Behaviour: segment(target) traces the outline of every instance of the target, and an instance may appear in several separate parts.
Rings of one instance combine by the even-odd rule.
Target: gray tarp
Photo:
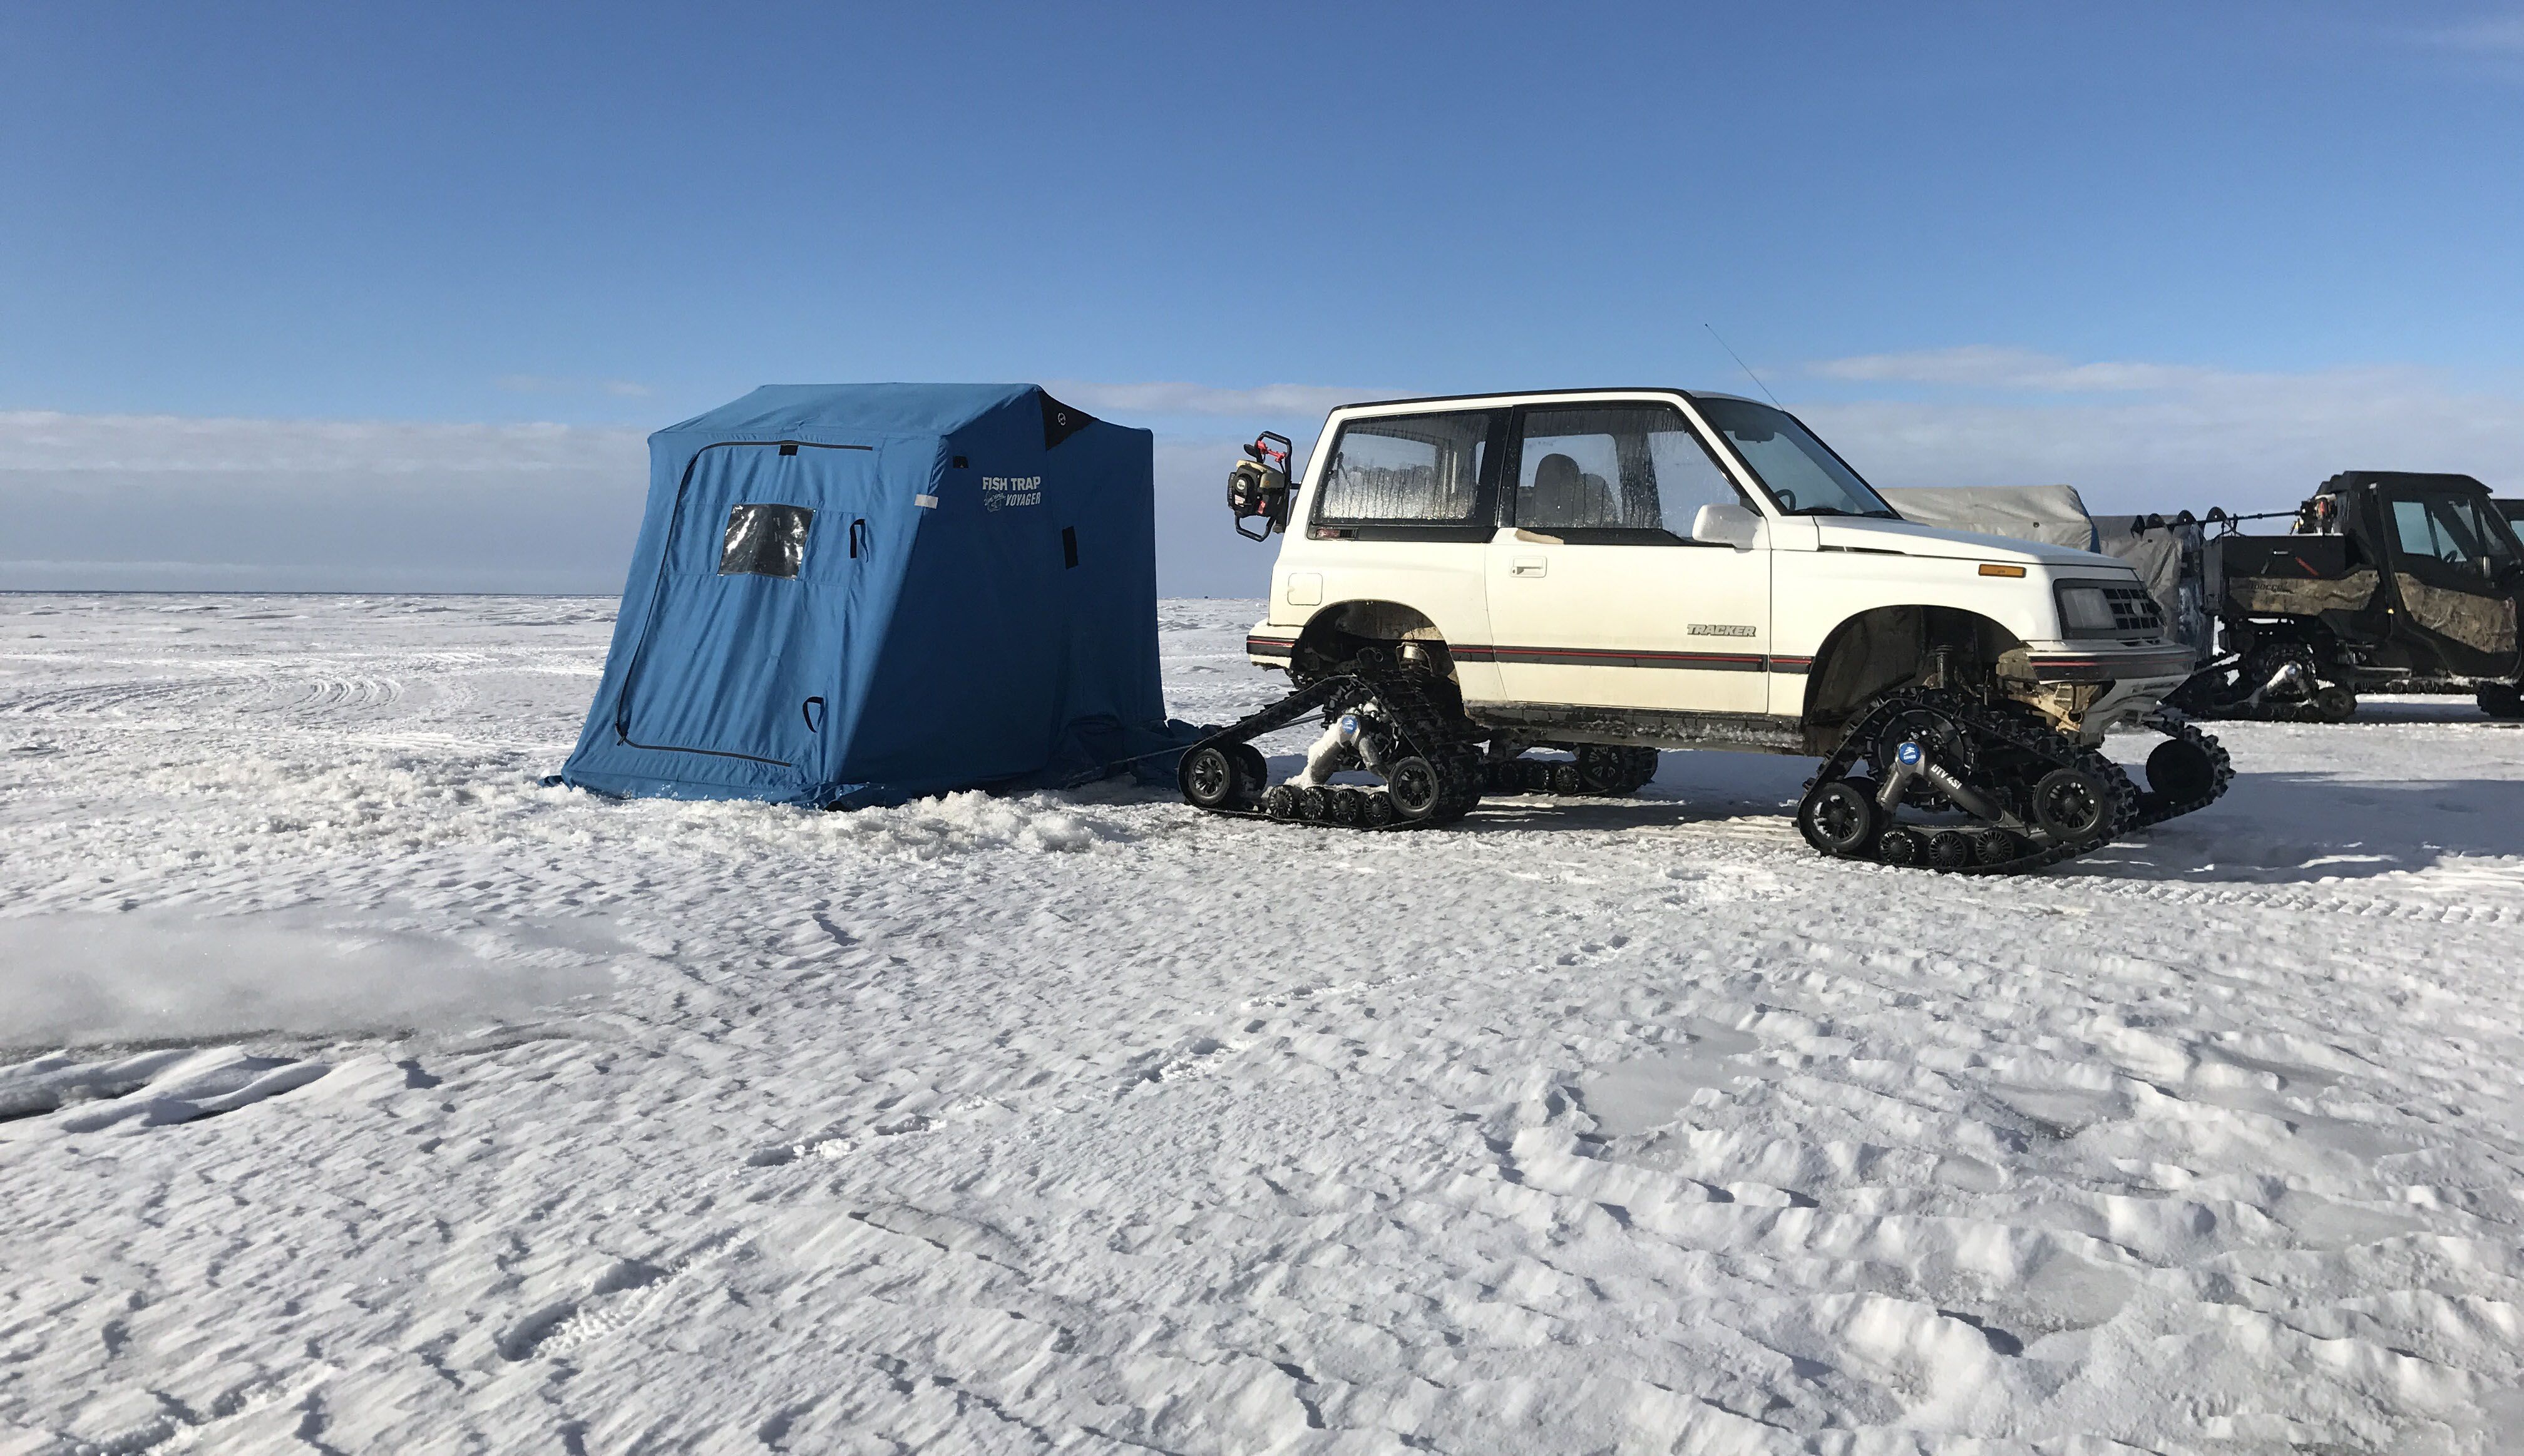
[[[2214,627],[2208,587],[2201,581],[2203,531],[2195,524],[2142,530],[2139,516],[2089,517],[2074,487],[2056,485],[2035,487],[1926,487],[1879,489],[1879,493],[1906,518],[1919,523],[2099,552],[2121,559],[2135,570],[2163,611],[2170,634],[2202,654],[2211,650]]]
[[[2214,586],[2204,579],[2206,533],[2197,523],[2171,523],[2141,529],[2148,517],[2118,515],[2094,517],[2100,551],[2123,561],[2135,571],[2164,613],[2169,633],[2205,657],[2212,654],[2215,632]]]
[[[1922,487],[1879,489],[1879,494],[1906,519],[1930,526],[2022,539],[2086,551],[2099,550],[2094,526],[2075,488],[2062,484],[2025,487]]]

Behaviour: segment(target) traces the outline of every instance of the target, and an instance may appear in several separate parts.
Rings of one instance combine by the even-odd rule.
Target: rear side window
[[[1675,407],[1651,404],[1537,408],[1527,411],[1519,433],[1515,524],[1542,532],[1621,532],[1627,539],[1645,542],[1689,536],[1701,506],[1742,504],[1742,497]]]
[[[722,576],[748,574],[795,580],[800,574],[805,543],[814,512],[811,509],[773,504],[740,504],[731,508],[718,574]]]
[[[1494,415],[1486,411],[1360,419],[1344,425],[1325,472],[1315,518],[1332,521],[1466,524],[1482,519],[1480,481]]]

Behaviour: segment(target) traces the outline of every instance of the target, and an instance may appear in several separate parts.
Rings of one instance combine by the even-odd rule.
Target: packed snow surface
[[[1373,835],[1196,816],[1167,794],[1124,786],[829,815],[753,804],[615,802],[539,785],[570,746],[602,662],[611,604],[588,599],[0,597],[0,1453],[177,1449],[367,1451],[2524,1451],[2524,736],[2451,699],[2382,702],[2349,725],[2225,725],[2242,777],[2223,803],[2050,873],[1981,881],[1820,861],[1783,815],[1808,761],[1678,752],[1635,801],[1493,801],[1452,830]],[[1239,652],[1253,603],[1166,604],[1165,671],[1178,715],[1219,722],[1277,695]]]

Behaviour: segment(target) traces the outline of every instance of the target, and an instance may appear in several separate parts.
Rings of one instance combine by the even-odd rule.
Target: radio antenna
[[[1704,327],[1721,346],[1730,356],[1776,408],[1785,409],[1768,387],[1731,347],[1718,334],[1713,325],[1704,321]]]

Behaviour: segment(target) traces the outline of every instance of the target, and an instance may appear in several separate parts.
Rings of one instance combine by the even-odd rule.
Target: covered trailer
[[[768,801],[838,808],[890,802],[960,789],[1077,781],[1167,747],[1156,642],[1151,433],[1091,418],[1030,384],[770,386],[653,435],[650,493],[604,674],[562,781],[607,795]]]

